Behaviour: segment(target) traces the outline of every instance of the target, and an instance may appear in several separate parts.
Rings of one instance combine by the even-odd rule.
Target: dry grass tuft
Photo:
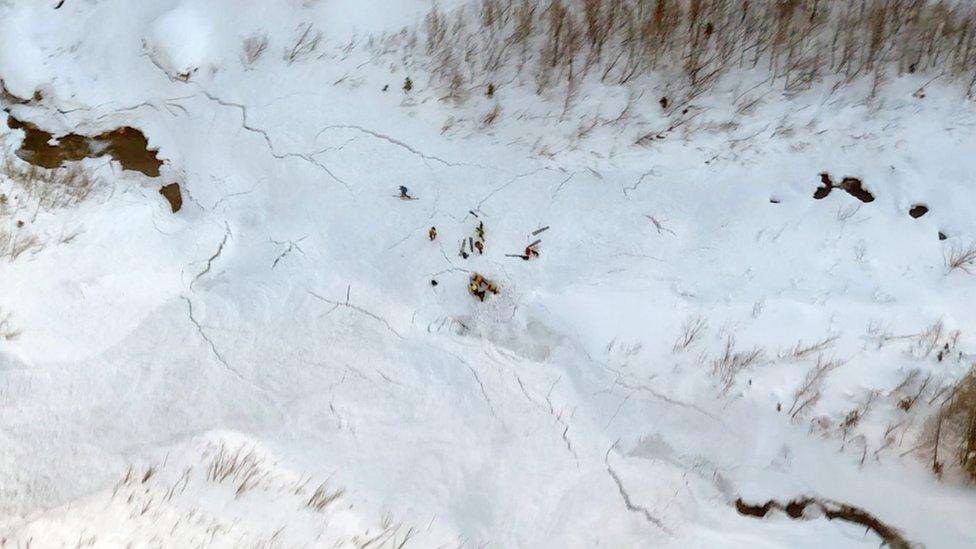
[[[345,490],[340,488],[334,491],[329,491],[325,482],[317,487],[315,491],[306,503],[307,507],[315,511],[320,512],[324,511],[329,505],[340,498],[345,494]]]
[[[738,375],[743,371],[752,366],[761,362],[765,359],[765,351],[757,347],[740,353],[735,350],[735,337],[729,336],[726,341],[723,355],[712,362],[712,372],[720,381],[721,393],[726,393],[732,388]]]
[[[13,262],[26,253],[35,253],[39,251],[44,247],[38,236],[12,224],[4,228],[0,227],[0,259],[5,259],[8,261]]]
[[[311,23],[304,23],[297,28],[296,36],[292,45],[285,49],[284,59],[289,65],[307,58],[313,54],[318,48],[321,42],[323,36],[321,31],[316,30]]]
[[[242,45],[241,60],[246,69],[252,67],[265,53],[268,46],[268,35],[256,35],[245,38]]]
[[[954,247],[949,249],[945,255],[945,262],[946,266],[950,272],[957,269],[970,273],[972,268],[976,265],[976,244],[971,244],[965,247]]]
[[[235,497],[239,497],[243,494],[257,485],[267,478],[267,472],[263,465],[263,458],[258,456],[254,447],[246,451],[244,445],[233,451],[228,450],[222,443],[207,467],[206,477],[210,482],[220,483],[229,480],[236,486]]]
[[[681,328],[681,333],[673,345],[672,352],[677,353],[686,351],[698,341],[707,327],[707,321],[700,316],[692,316],[684,321]]]
[[[789,350],[780,352],[780,358],[784,360],[800,360],[825,351],[832,347],[839,337],[838,335],[832,335],[824,338],[811,344],[805,344],[801,339]]]
[[[791,418],[797,418],[807,409],[817,403],[821,397],[823,384],[830,373],[844,364],[842,360],[824,359],[823,355],[818,355],[816,364],[809,370],[800,386],[795,392],[793,400],[788,412]]]

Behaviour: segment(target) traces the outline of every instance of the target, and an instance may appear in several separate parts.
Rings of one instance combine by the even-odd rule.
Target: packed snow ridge
[[[796,56],[725,68],[691,84],[681,63],[646,70],[610,56],[631,18],[610,16],[636,2],[530,2],[385,0],[13,0],[0,5],[0,129],[0,547],[918,547],[976,547],[976,430],[976,308],[976,104],[967,78],[953,76],[976,57],[955,38],[941,68],[925,60],[902,68],[883,47],[877,65],[858,76],[810,69],[815,49],[794,41]],[[719,52],[723,21],[764,21],[764,9],[740,18],[717,18],[731,3],[700,2],[709,20],[683,35]],[[796,25],[858,25],[851,10],[812,16],[797,2]],[[556,20],[570,23],[570,62],[558,61],[547,42]],[[656,21],[680,34],[689,3],[677,2]],[[801,67],[802,83],[766,70],[789,62]],[[492,49],[528,27],[519,47]],[[690,60],[670,41],[660,57]],[[945,34],[973,28],[947,24]]]

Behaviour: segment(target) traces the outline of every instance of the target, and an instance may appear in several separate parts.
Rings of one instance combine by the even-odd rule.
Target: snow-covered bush
[[[144,40],[144,45],[151,59],[171,77],[187,80],[202,67],[214,62],[213,58],[215,54],[212,43],[214,32],[210,18],[192,3],[185,2],[164,13],[153,22]]]

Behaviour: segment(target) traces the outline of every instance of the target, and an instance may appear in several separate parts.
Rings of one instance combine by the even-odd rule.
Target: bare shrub
[[[40,211],[76,207],[90,197],[97,186],[97,181],[77,163],[65,168],[47,169],[12,161],[0,163],[0,176],[9,181],[22,192],[0,195],[0,215],[7,223],[0,227],[0,259],[13,261],[28,253],[35,253],[43,248],[45,243],[32,231],[25,220],[35,220]],[[63,236],[61,242],[70,241],[73,236]]]
[[[27,252],[37,252],[43,248],[43,244],[37,236],[21,228],[10,227],[8,228],[0,228],[0,257],[12,262]]]
[[[206,472],[206,479],[212,482],[219,483],[229,480],[236,486],[235,497],[239,497],[262,482],[267,476],[267,472],[263,466],[263,458],[258,456],[254,448],[246,451],[244,445],[233,452],[228,450],[222,443],[211,459]]]
[[[843,361],[833,359],[829,360],[824,359],[823,355],[818,355],[816,364],[809,370],[800,386],[795,392],[792,403],[788,411],[791,418],[797,418],[804,410],[818,402],[822,395],[823,384],[829,373],[843,365]]]
[[[482,126],[487,127],[493,125],[498,119],[502,111],[500,104],[495,104],[491,110],[487,113],[486,113],[482,119]]]
[[[456,72],[452,79],[448,88],[446,97],[444,99],[448,100],[456,104],[460,104],[464,102],[469,94],[464,84],[464,80],[459,72]]]
[[[926,359],[936,352],[936,358],[940,363],[951,354],[955,348],[961,335],[960,330],[947,331],[941,318],[913,338],[909,351],[913,357],[919,360]]]
[[[707,326],[707,322],[700,316],[694,316],[685,320],[681,328],[681,333],[673,345],[672,351],[676,353],[688,350],[700,338]]]
[[[345,490],[340,488],[334,491],[329,491],[326,483],[321,483],[316,489],[306,503],[307,507],[315,511],[320,512],[324,511],[329,505],[344,495]]]
[[[967,273],[971,273],[970,269],[976,265],[976,244],[971,244],[964,247],[953,247],[948,250],[945,255],[945,262],[946,266],[950,272],[954,270],[959,269]]]
[[[723,355],[712,362],[712,373],[719,379],[722,394],[726,393],[732,388],[738,375],[747,368],[762,361],[765,357],[765,351],[756,347],[744,352],[736,352],[735,347],[735,340],[733,336],[728,336]]]
[[[873,404],[878,395],[876,391],[870,391],[862,401],[858,403],[856,407],[846,413],[838,427],[842,442],[841,450],[843,450],[851,439],[854,432],[864,417],[866,417],[871,410]],[[866,445],[863,446],[862,461],[866,458]],[[860,437],[852,437],[857,440]]]
[[[268,39],[267,35],[252,35],[244,40],[242,46],[241,60],[244,66],[248,68],[252,67],[265,52],[268,46]]]
[[[412,527],[404,528],[403,524],[394,521],[393,517],[386,513],[382,518],[377,532],[366,531],[363,536],[354,536],[353,539],[354,546],[358,549],[364,549],[376,547],[387,547],[400,549],[407,546],[411,539],[417,535],[418,531]]]
[[[916,369],[910,371],[900,383],[891,391],[890,395],[896,399],[898,408],[906,412],[912,410],[926,392],[933,385],[931,372],[922,379],[920,370]]]
[[[433,7],[421,28],[427,69],[445,86],[460,73],[468,86],[488,82],[533,82],[539,94],[555,85],[592,75],[605,84],[624,85],[653,72],[665,73],[677,85],[672,108],[679,111],[730,71],[762,69],[787,93],[803,91],[829,75],[848,83],[863,76],[872,78],[872,94],[892,75],[930,73],[962,83],[973,93],[976,83],[976,4],[969,2],[934,2],[915,0],[864,0],[857,2],[827,2],[823,0],[786,0],[773,3],[725,0],[482,0],[476,9],[462,8],[447,14]],[[390,38],[408,49],[414,35],[404,33]]]
[[[780,358],[786,360],[801,360],[811,355],[821,353],[832,347],[838,338],[838,335],[832,335],[817,341],[811,344],[805,344],[801,339],[790,349],[780,353]]]
[[[322,33],[314,29],[312,23],[302,23],[297,29],[296,38],[290,47],[286,48],[284,58],[289,64],[305,59],[317,50],[320,44],[322,37]]]

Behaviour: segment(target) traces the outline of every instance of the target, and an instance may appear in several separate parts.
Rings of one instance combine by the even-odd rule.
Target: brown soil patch
[[[858,199],[862,202],[867,203],[874,201],[876,197],[864,188],[861,180],[854,177],[844,177],[840,184],[835,184],[828,173],[820,173],[821,185],[815,191],[813,197],[818,200],[822,199],[829,195],[834,188],[839,188]]]
[[[175,213],[181,209],[182,205],[182,199],[180,185],[177,183],[172,183],[163,186],[159,189],[159,193],[169,202],[172,212]]]
[[[841,186],[847,193],[853,196],[862,202],[867,203],[874,201],[874,196],[868,191],[863,188],[861,180],[857,178],[849,177],[845,177],[842,181]]]
[[[30,123],[20,121],[8,115],[8,126],[13,129],[22,129],[26,134],[21,146],[16,152],[17,156],[31,164],[48,169],[60,168],[66,162],[99,157],[108,155],[119,162],[125,170],[138,171],[150,177],[157,177],[160,173],[159,169],[163,162],[156,157],[157,150],[148,148],[148,142],[142,131],[128,126],[93,136],[88,136],[71,133],[57,138],[55,144],[51,144],[53,134],[37,127]]]
[[[928,207],[923,204],[915,204],[909,211],[909,215],[913,218],[919,218],[925,215],[929,211]]]

